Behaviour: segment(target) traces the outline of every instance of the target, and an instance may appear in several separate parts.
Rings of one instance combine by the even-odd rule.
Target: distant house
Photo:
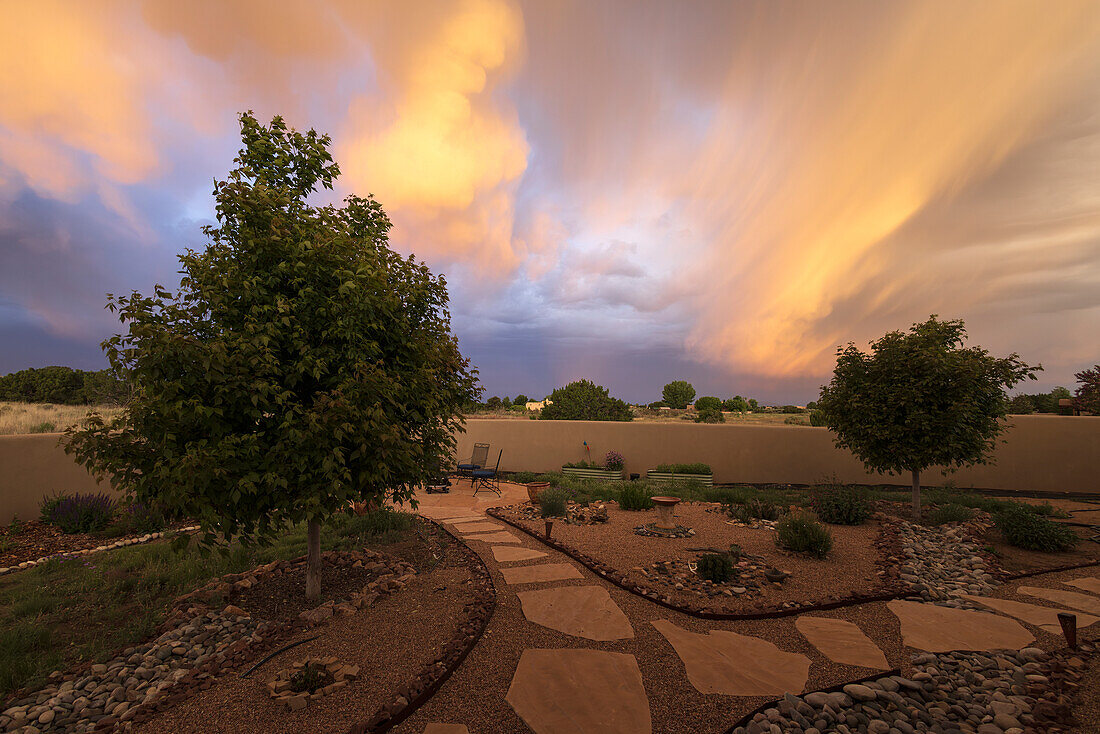
[[[552,404],[552,401],[547,398],[542,401],[534,402],[536,401],[529,401],[525,404],[525,408],[529,411],[538,411],[544,408],[548,404]]]

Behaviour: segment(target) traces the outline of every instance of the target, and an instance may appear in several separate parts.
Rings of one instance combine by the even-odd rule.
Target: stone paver
[[[523,612],[528,621],[574,636],[600,641],[608,641],[634,638],[634,631],[627,617],[611,598],[606,589],[601,586],[567,586],[518,593]]]
[[[492,532],[466,535],[463,539],[467,541],[475,540],[490,543],[521,543],[520,539],[515,535],[506,531],[500,532]]]
[[[469,734],[469,730],[465,725],[459,724],[437,723],[429,723],[425,728],[423,734]]]
[[[1041,628],[1046,631],[1056,634],[1061,634],[1061,627],[1057,617],[1058,612],[1065,612],[1070,610],[1042,606],[1004,599],[985,597],[967,594],[964,598]],[[1077,616],[1077,624],[1080,629],[1100,621],[1100,617],[1074,612]]]
[[[1017,589],[1019,593],[1040,598],[1075,609],[1085,611],[1095,615],[1100,615],[1100,599],[1094,596],[1066,590],[1026,586],[1022,586]]]
[[[492,550],[494,558],[497,562],[510,562],[530,560],[537,558],[546,557],[547,553],[531,549],[507,545],[492,545]]]
[[[711,630],[708,635],[689,632],[666,620],[656,620],[651,623],[666,637],[684,663],[689,680],[696,689],[703,693],[716,693],[739,696],[777,696],[787,692],[797,693],[802,691],[807,681],[810,659],[801,654],[782,651],[772,643],[762,639],[722,630]]]
[[[939,606],[932,604],[899,600],[888,602],[887,606],[900,620],[903,641],[906,645],[929,652],[944,652],[954,650],[1022,649],[1034,641],[1034,636],[1016,621],[990,613]]]
[[[1084,577],[1064,582],[1068,585],[1074,586],[1083,590],[1097,594],[1100,594],[1100,578],[1094,577]]]
[[[514,584],[548,582],[561,580],[582,578],[580,571],[570,563],[548,563],[538,565],[501,568],[501,572],[507,584]]]
[[[458,532],[463,534],[501,531],[504,527],[497,523],[485,521],[456,524],[453,528]]]
[[[866,634],[855,624],[842,619],[806,616],[799,616],[795,623],[797,628],[823,655],[836,662],[870,668],[889,669],[890,667],[884,654]]]
[[[458,517],[448,518],[441,520],[444,524],[451,524],[455,525],[464,523],[482,521],[486,519],[486,516],[482,515],[463,515]]]
[[[633,655],[581,649],[528,649],[523,652],[505,699],[536,734],[648,734],[653,731],[650,710],[639,667]]]

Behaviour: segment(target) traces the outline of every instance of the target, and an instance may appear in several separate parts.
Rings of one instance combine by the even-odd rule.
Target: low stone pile
[[[605,503],[580,503],[568,502],[567,507],[567,517],[554,519],[565,524],[580,525],[588,525],[603,524],[609,522],[609,516],[607,507]],[[533,504],[524,504],[505,508],[511,511],[516,518],[531,521],[542,521],[541,508]]]
[[[749,598],[757,595],[770,583],[780,584],[787,574],[771,567],[763,557],[742,552],[739,560],[734,562],[733,575],[728,581],[717,583],[701,578],[696,572],[692,564],[681,560],[659,561],[644,567],[634,567],[634,571],[651,581],[680,592],[693,593],[702,598],[712,599],[721,596],[740,598]]]
[[[272,697],[278,702],[282,703],[291,711],[299,711],[305,708],[310,701],[315,701],[340,689],[358,677],[360,669],[358,665],[348,665],[341,663],[334,655],[322,658],[311,657],[294,663],[288,668],[279,671],[268,684],[268,689]],[[324,684],[313,690],[295,690],[296,677],[301,675],[308,668],[312,668],[320,672]]]
[[[673,528],[665,528],[660,526],[656,523],[650,523],[637,526],[633,529],[634,534],[647,537],[674,538],[686,538],[693,537],[695,533],[694,529],[681,525],[677,525]]]
[[[787,695],[774,706],[754,715],[751,721],[734,729],[733,734],[785,734],[792,731],[806,734],[868,732],[872,734],[967,731],[982,734],[1022,734],[1026,731],[1058,732],[1070,730],[1070,693],[1086,670],[1084,655],[1052,654],[1034,647],[1021,650],[983,653],[963,652],[918,655],[913,658],[914,671],[906,677],[892,675],[865,682],[845,685],[841,691],[808,693],[801,696]],[[1090,643],[1082,644],[1082,652],[1094,652]]]
[[[970,533],[972,529],[966,525],[945,526],[937,528],[927,528],[902,521],[899,527],[899,534],[905,557],[899,575],[913,593],[925,601],[956,607],[971,607],[970,603],[960,597],[965,594],[988,595],[999,585],[980,546],[972,540]]]
[[[257,623],[235,607],[228,607],[222,612],[209,612],[162,634],[152,641],[126,649],[110,663],[93,665],[82,675],[50,684],[30,696],[16,701],[0,715],[0,726],[6,731],[20,730],[26,733],[63,731],[84,732],[93,731],[101,722],[128,721],[135,716],[139,707],[156,701],[194,668],[210,662],[221,663],[233,645],[249,645],[262,640],[271,625],[266,622]]]

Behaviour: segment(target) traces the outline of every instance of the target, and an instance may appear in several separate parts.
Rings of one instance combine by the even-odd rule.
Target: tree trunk
[[[920,480],[920,470],[914,469],[912,472],[912,514],[914,522],[919,522],[921,515]]]
[[[307,540],[306,580],[305,587],[306,598],[311,600],[316,599],[320,596],[321,588],[321,560],[320,537],[320,524],[318,520],[312,519],[308,523]]]

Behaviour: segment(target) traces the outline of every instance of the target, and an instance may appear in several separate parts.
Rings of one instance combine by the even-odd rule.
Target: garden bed
[[[688,538],[654,538],[635,535],[634,528],[655,519],[656,511],[633,512],[620,509],[616,502],[607,502],[608,522],[595,525],[555,524],[552,537],[622,574],[630,583],[651,590],[674,606],[697,607],[712,611],[746,612],[763,609],[781,609],[798,604],[833,602],[852,595],[867,596],[885,593],[892,589],[881,569],[885,562],[877,548],[881,527],[874,521],[861,526],[829,526],[834,542],[830,555],[821,560],[783,551],[774,544],[774,532],[767,528],[750,528],[734,524],[711,503],[681,503],[675,510],[676,523],[692,528],[696,535]],[[733,593],[734,583],[708,588],[696,578],[676,578],[707,549],[726,550],[733,543],[743,550],[744,583],[735,584],[744,592]],[[543,533],[542,521],[532,519],[522,505],[501,510],[500,515],[536,533]],[[774,568],[790,574],[781,582],[767,581],[763,576],[766,568]],[[663,565],[671,574],[658,570]]]
[[[562,474],[566,476],[578,479],[590,479],[602,481],[623,481],[623,471],[598,468],[562,467]]]
[[[23,563],[61,554],[92,550],[117,543],[132,544],[139,541],[150,533],[137,533],[114,535],[105,532],[68,534],[53,525],[36,520],[15,522],[0,528],[0,569],[16,567]],[[173,531],[190,525],[188,521],[171,522],[163,531]]]

